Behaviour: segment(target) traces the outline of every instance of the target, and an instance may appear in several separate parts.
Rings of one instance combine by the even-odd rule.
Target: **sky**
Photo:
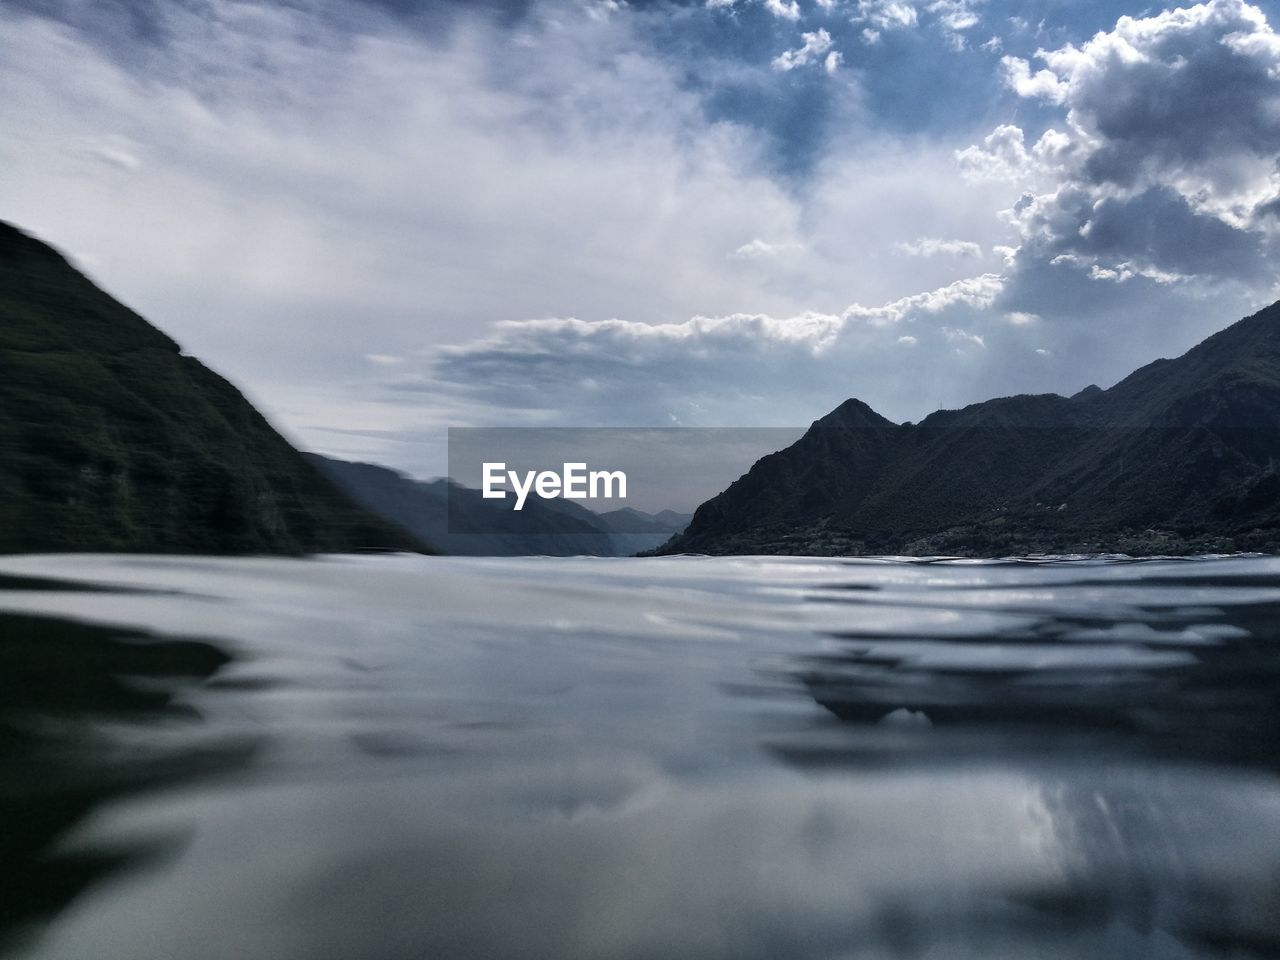
[[[806,424],[854,396],[897,422],[1001,395],[1107,386],[1153,358],[1173,355],[1280,296],[1275,269],[1280,218],[1280,46],[1274,5],[1221,0],[1177,9],[1090,0],[299,0],[5,0],[0,14],[0,216],[60,248],[99,283],[235,383],[297,444],[329,454],[384,463],[420,476],[440,473],[446,426],[788,427]]]

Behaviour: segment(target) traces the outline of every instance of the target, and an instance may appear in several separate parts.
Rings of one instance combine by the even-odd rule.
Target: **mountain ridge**
[[[0,552],[88,551],[293,554],[378,549],[431,552],[427,545],[357,506],[310,465],[227,380],[183,352],[174,340],[102,290],[52,247],[0,220]]]
[[[1180,356],[1147,363],[1105,391],[1093,385],[1072,395],[1021,394],[933,412],[916,424],[895,424],[852,398],[814,422],[801,440],[765,457],[720,494],[700,506],[686,530],[661,547],[657,553],[875,553],[987,555],[1038,552],[1183,552],[1280,548],[1280,474],[1280,304],[1272,305],[1218,332]]]

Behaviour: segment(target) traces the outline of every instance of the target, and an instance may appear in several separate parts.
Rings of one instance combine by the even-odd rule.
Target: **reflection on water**
[[[0,815],[0,926],[21,956],[63,960],[524,958],[1163,958],[1280,957],[1280,560],[944,562],[665,558],[651,560],[338,558],[310,561],[49,557],[0,559]]]
[[[231,759],[226,751],[197,750],[188,742],[175,751],[123,750],[123,742],[103,735],[103,723],[141,720],[157,728],[187,717],[174,698],[180,684],[208,676],[228,660],[217,648],[201,642],[159,639],[131,631],[11,613],[0,614],[0,865],[0,949],[19,943],[44,916],[57,911],[85,887],[103,875],[159,853],[170,844],[157,841],[140,847],[63,852],[57,841],[103,802],[158,784],[172,782]],[[67,589],[65,583],[6,577],[0,588],[35,590]]]

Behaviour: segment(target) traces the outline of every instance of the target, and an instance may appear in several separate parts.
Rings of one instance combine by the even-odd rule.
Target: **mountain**
[[[792,446],[763,458],[724,491],[699,507],[686,530],[658,549],[657,553],[879,554],[993,556],[1031,553],[1118,552],[1147,554],[1280,549],[1280,303],[1220,331],[1177,359],[1154,361],[1105,391],[1093,385],[1069,398],[1051,394],[1007,397],[932,414],[918,424],[894,424],[854,399],[819,420]]]
[[[680,532],[692,518],[692,514],[681,514],[671,510],[664,510],[657,514],[652,514],[629,507],[595,514],[599,521],[606,529],[619,533],[634,534],[664,533],[668,536]]]
[[[648,514],[654,521],[664,526],[673,532],[681,532],[692,519],[692,513],[682,513],[668,509],[664,509],[655,514]]]
[[[656,514],[649,513],[628,507],[598,514],[598,523],[610,531],[616,554],[620,556],[629,556],[653,550],[686,527],[691,518],[691,514],[683,514],[670,510],[664,510]]]
[[[0,221],[0,552],[55,551],[132,551],[210,553],[300,553],[371,548],[425,551],[422,542],[360,508],[312,467],[227,381],[181,351],[174,341],[94,285],[53,249]]]
[[[418,481],[383,466],[334,459],[306,453],[308,459],[362,506],[451,554],[499,556],[539,555],[552,556],[624,556],[655,548],[684,526],[689,518],[669,511],[654,516],[629,508],[597,514],[571,501],[530,498],[518,514],[505,502],[483,499],[480,492],[445,480]]]

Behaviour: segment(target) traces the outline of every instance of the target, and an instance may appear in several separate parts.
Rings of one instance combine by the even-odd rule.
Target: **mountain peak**
[[[898,426],[878,413],[866,403],[856,398],[849,398],[828,414],[815,421],[814,426],[853,428],[865,428],[870,427],[881,428]]]
[[[1117,552],[1133,553],[1274,550],[1280,547],[1280,480],[1280,307],[1278,303],[1230,326],[1177,358],[1151,362],[1105,392],[1093,384],[1070,398],[1049,394],[1009,396],[931,414],[915,429],[861,430],[892,425],[858,400],[849,400],[814,424],[815,428],[787,449],[766,456],[719,495],[701,506],[687,530],[664,546],[662,552],[845,554],[954,554],[994,556],[1034,553]]]

